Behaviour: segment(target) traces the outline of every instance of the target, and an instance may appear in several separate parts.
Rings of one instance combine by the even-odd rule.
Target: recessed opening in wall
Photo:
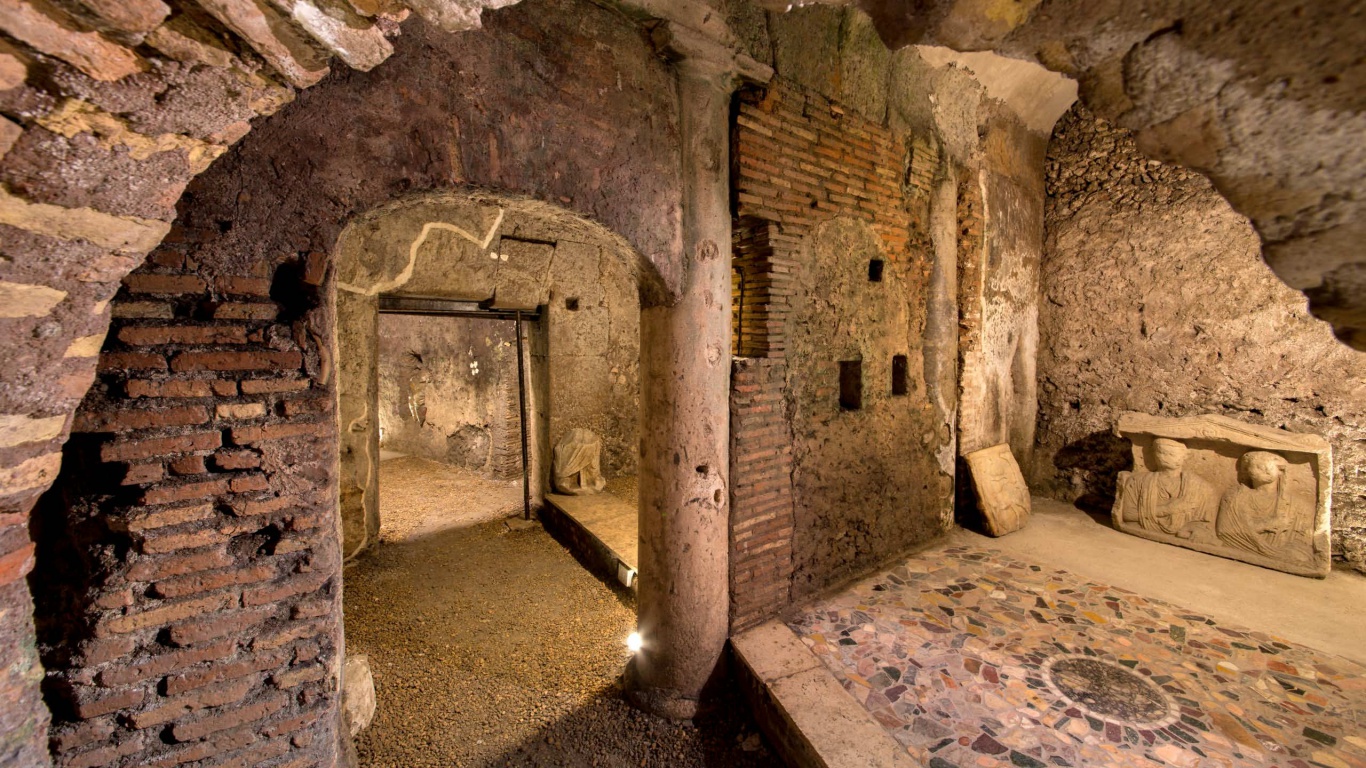
[[[903,396],[908,394],[908,359],[906,355],[894,355],[892,361],[892,395],[897,396]]]
[[[840,387],[839,402],[842,410],[857,410],[861,408],[862,402],[862,360],[857,360],[839,361],[840,373]]]
[[[868,272],[868,278],[870,282],[882,282],[884,266],[884,261],[881,259],[873,259],[869,261]]]
[[[379,300],[377,378],[381,433],[378,481],[382,500],[380,538],[400,542],[418,534],[468,527],[520,512],[529,517],[531,500],[528,453],[532,430],[527,397],[533,355],[523,340],[540,320],[539,311],[495,310],[456,300],[384,295]],[[461,498],[459,505],[442,505],[437,499]]]
[[[576,297],[565,298],[565,308],[570,311],[578,311],[580,307],[579,304],[579,299]]]

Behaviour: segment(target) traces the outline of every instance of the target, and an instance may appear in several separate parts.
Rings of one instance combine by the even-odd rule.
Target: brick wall
[[[35,512],[38,548],[36,619],[40,652],[48,670],[54,759],[59,766],[147,765],[323,765],[334,752],[340,632],[339,558],[333,492],[337,442],[329,354],[310,326],[329,316],[320,294],[325,270],[321,256],[240,274],[201,274],[189,245],[166,244],[128,278],[113,303],[111,331],[100,356],[98,380],[77,413],[61,479]],[[286,305],[270,300],[272,287],[293,298]]]
[[[733,629],[744,628],[774,614],[810,589],[891,549],[902,548],[939,522],[941,511],[924,477],[938,471],[916,456],[905,461],[904,487],[917,489],[934,522],[888,526],[849,519],[852,528],[868,528],[868,533],[842,539],[839,551],[806,552],[842,514],[821,489],[804,494],[798,481],[803,460],[819,475],[847,474],[852,487],[879,473],[859,460],[835,472],[825,440],[854,427],[852,422],[834,424],[839,412],[836,362],[821,357],[840,344],[831,338],[812,359],[799,359],[792,342],[811,318],[799,316],[797,300],[837,303],[867,301],[893,304],[913,301],[928,280],[929,198],[941,157],[933,144],[904,137],[827,98],[779,78],[766,90],[739,93],[733,130],[733,262],[739,277],[732,296],[738,302],[731,398],[731,589]],[[874,233],[873,251],[888,262],[886,290],[858,299],[833,293],[831,283],[808,290],[812,234],[835,218],[859,220]],[[906,428],[922,435],[925,430],[900,420],[924,418],[923,386],[914,398],[897,402],[870,390],[870,413],[888,411],[859,426],[868,445],[891,450]],[[869,340],[881,367],[883,351],[912,354],[905,341]],[[809,418],[810,433],[793,438],[795,417]],[[859,333],[877,335],[880,321],[864,322]],[[890,494],[884,503],[916,507]],[[880,504],[866,505],[874,517],[882,515]],[[882,382],[882,372],[870,372],[870,381]],[[867,272],[867,264],[842,266]],[[847,304],[851,317],[863,309]],[[901,332],[915,334],[912,322]]]
[[[912,240],[911,222],[903,203],[902,184],[906,177],[908,152],[903,139],[884,127],[871,122],[824,97],[791,84],[782,83],[763,92],[741,92],[735,142],[736,157],[735,208],[739,219],[750,217],[780,224],[779,233],[790,237],[793,245],[815,224],[836,215],[858,216],[870,222],[892,259],[903,258]]]
[[[781,361],[744,358],[733,360],[730,402],[731,462],[730,588],[732,633],[753,626],[789,602],[794,519],[791,481],[792,461],[792,435],[784,413],[785,367]]]

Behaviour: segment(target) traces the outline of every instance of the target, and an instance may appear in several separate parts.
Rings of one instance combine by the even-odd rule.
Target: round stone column
[[[630,701],[644,710],[673,719],[693,717],[704,688],[717,670],[728,634],[728,462],[731,286],[730,281],[730,220],[728,204],[729,103],[735,75],[725,66],[689,56],[678,62],[683,179],[683,275],[676,302],[641,309],[641,361],[642,411],[639,492],[640,581],[638,587],[638,625],[643,644],[628,667],[626,680]]]

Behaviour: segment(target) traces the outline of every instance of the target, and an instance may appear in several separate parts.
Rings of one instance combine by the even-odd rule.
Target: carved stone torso
[[[1328,490],[1331,486],[1331,450],[1321,437],[1247,424],[1222,416],[1163,418],[1130,413],[1122,416],[1116,431],[1133,442],[1134,471],[1120,473],[1112,518],[1117,529],[1140,536],[1306,576],[1324,577],[1330,569]]]

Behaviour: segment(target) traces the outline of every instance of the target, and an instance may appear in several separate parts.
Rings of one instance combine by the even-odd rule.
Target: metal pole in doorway
[[[519,410],[523,477],[524,519],[529,521],[531,517],[531,504],[529,480],[527,411],[526,400],[526,390],[522,315],[521,311],[517,311],[515,318],[518,366]]]

